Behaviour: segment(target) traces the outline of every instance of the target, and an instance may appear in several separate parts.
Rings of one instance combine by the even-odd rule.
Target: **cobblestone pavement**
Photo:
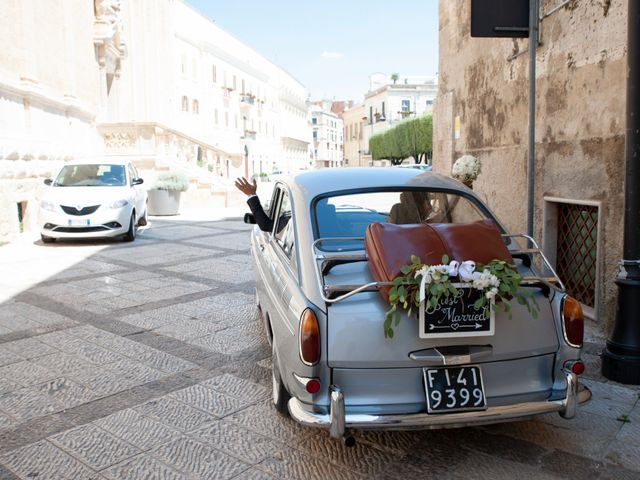
[[[306,429],[277,414],[270,404],[270,351],[255,312],[247,227],[239,221],[188,221],[155,219],[134,243],[106,242],[78,242],[45,246],[38,242],[25,246],[27,258],[38,258],[44,268],[46,255],[78,257],[76,263],[19,292],[0,304],[0,479],[188,479],[211,478],[259,479],[444,478],[580,478],[623,479],[640,478],[640,412],[638,389],[609,384],[594,376],[585,378],[595,397],[569,422],[554,414],[531,421],[476,428],[405,433],[357,433],[357,445],[350,449],[328,438],[327,432]],[[24,262],[16,260],[10,246],[0,247],[0,268],[4,284],[25,277]],[[587,344],[586,361],[597,372],[597,344]]]

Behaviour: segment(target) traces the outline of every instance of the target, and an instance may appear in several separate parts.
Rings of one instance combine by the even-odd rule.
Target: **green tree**
[[[429,114],[420,117],[404,120],[394,127],[382,133],[372,136],[369,141],[369,148],[371,152],[373,160],[381,160],[386,159],[391,161],[392,165],[400,165],[404,159],[412,157],[416,163],[427,162],[428,157],[432,151],[432,116]]]
[[[396,83],[399,79],[399,75],[397,72],[393,72],[390,77],[393,82],[394,86]]]

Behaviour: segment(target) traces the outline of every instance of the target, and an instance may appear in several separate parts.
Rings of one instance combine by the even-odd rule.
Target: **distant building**
[[[137,59],[123,68],[120,87],[121,94],[111,104],[116,122],[101,125],[100,130],[105,138],[108,153],[135,157],[140,162],[162,167],[178,161],[206,167],[217,176],[230,177],[279,171],[292,172],[307,167],[310,136],[305,87],[289,74],[231,35],[181,0],[132,0],[124,10],[123,17],[130,36],[128,47],[131,57]]]
[[[369,141],[370,137],[391,128],[404,119],[411,118],[432,112],[438,89],[437,77],[422,76],[406,77],[401,77],[394,82],[384,74],[376,73],[369,76],[370,90],[365,94],[363,102],[346,110],[343,115],[345,126],[345,158],[349,166],[357,165],[362,166],[373,165],[371,155],[369,151]]]
[[[370,78],[370,89],[365,95],[363,104],[368,127],[364,129],[364,138],[366,146],[371,136],[391,128],[401,120],[418,116],[432,112],[438,89],[437,77],[400,77],[395,83],[382,74],[372,74]]]
[[[338,167],[343,166],[343,149],[344,145],[343,132],[343,122],[339,115],[331,110],[332,102],[315,102],[311,107],[312,147],[311,153],[315,168],[330,167]]]
[[[362,167],[371,165],[371,157],[368,151],[368,144],[364,144],[364,128],[367,118],[365,115],[365,110],[364,105],[359,104],[351,107],[343,112],[342,117],[344,125],[344,165],[347,167]]]

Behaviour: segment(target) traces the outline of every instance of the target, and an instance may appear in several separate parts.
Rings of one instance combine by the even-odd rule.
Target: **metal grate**
[[[60,205],[64,212],[70,215],[81,216],[88,215],[94,213],[98,209],[100,205],[89,206],[85,207],[76,207]]]
[[[593,206],[558,203],[557,273],[565,284],[568,293],[586,306],[595,307],[595,290],[597,251],[598,208]]]
[[[53,229],[55,232],[68,233],[84,233],[99,232],[106,231],[109,229],[104,226],[99,226],[77,227],[64,227],[60,226]]]

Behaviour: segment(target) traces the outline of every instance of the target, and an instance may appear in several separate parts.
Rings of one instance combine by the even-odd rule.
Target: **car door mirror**
[[[144,183],[144,180],[141,178],[134,178],[132,181],[132,185],[139,185]]]
[[[256,224],[256,221],[254,215],[251,213],[246,213],[244,216],[244,223],[247,224]]]
[[[48,178],[44,180],[44,184],[50,186],[53,182],[54,181],[50,178]]]

